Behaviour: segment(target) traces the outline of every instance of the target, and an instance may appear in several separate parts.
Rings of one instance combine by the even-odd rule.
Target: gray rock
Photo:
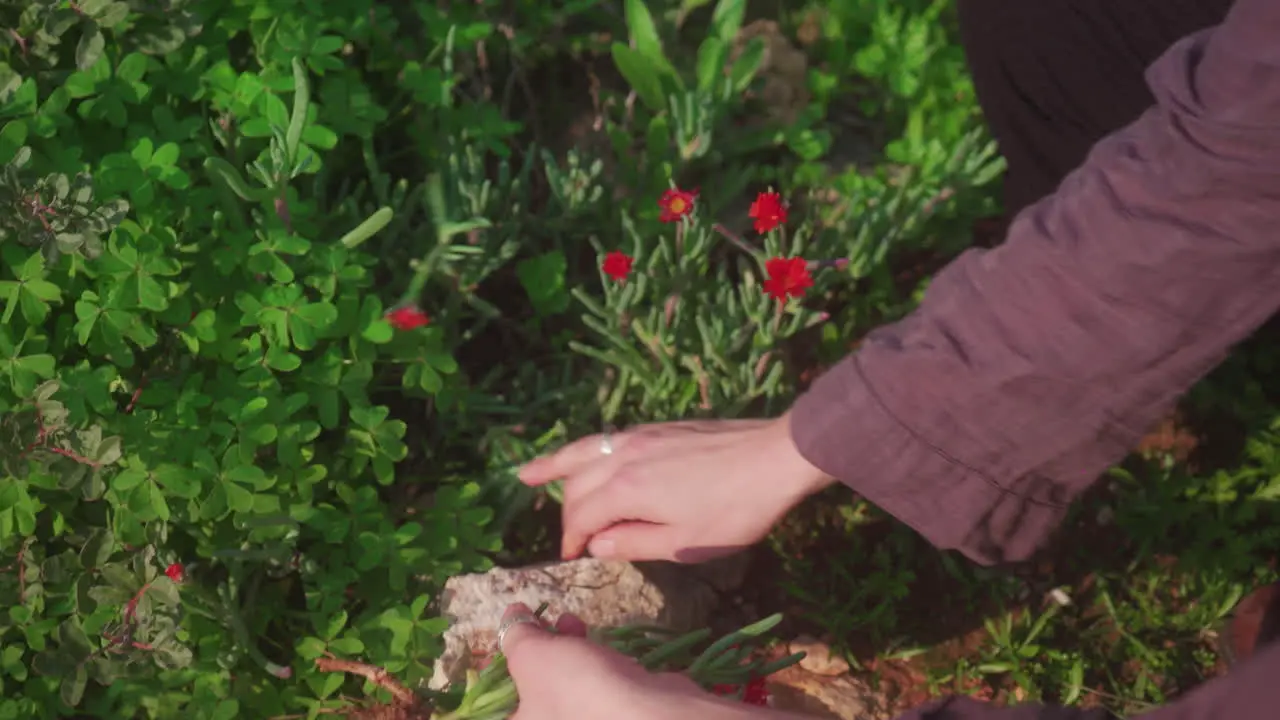
[[[449,579],[442,594],[440,612],[451,624],[444,635],[445,649],[435,666],[429,686],[438,690],[463,680],[466,672],[495,650],[497,630],[506,607],[519,601],[534,609],[544,602],[549,604],[545,617],[553,621],[565,612],[577,615],[590,627],[608,628],[631,624],[659,625],[681,632],[705,626],[722,593],[729,592],[741,584],[746,565],[745,554],[699,566],[685,566],[666,563],[646,563],[641,566],[592,558],[512,569],[500,568],[481,574],[459,576]]]
[[[789,651],[793,654],[802,652],[806,655],[800,662],[800,667],[813,674],[823,676],[837,676],[849,673],[850,665],[844,657],[833,653],[829,645],[811,636],[803,635],[790,642]]]
[[[869,684],[860,678],[847,674],[831,676],[812,673],[797,665],[786,669],[770,677],[766,682],[771,706],[779,710],[832,720],[875,720],[884,716],[877,710],[885,705],[884,698]]]

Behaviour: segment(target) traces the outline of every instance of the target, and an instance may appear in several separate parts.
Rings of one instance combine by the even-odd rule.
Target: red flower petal
[[[748,683],[745,689],[743,698],[743,702],[751,705],[764,706],[768,706],[768,693],[766,683],[764,678],[755,678]]]
[[[659,221],[666,223],[676,222],[682,217],[690,214],[694,207],[696,198],[699,190],[683,191],[676,188],[665,190],[659,201],[660,212]]]
[[[619,251],[612,251],[607,254],[602,263],[602,271],[607,275],[618,281],[625,280],[631,271],[635,259]]]
[[[730,696],[738,694],[741,688],[742,694],[742,703],[761,706],[767,706],[769,696],[764,678],[754,678],[743,687],[727,684],[712,685],[711,692],[718,696]]]
[[[169,577],[173,582],[178,583],[183,582],[185,576],[183,564],[179,563],[174,563],[165,568],[165,575]]]
[[[429,316],[418,308],[410,306],[402,306],[386,313],[385,318],[396,329],[406,331],[425,326],[430,322]]]
[[[749,217],[754,219],[754,229],[759,233],[766,233],[785,223],[787,219],[787,207],[783,204],[780,194],[773,192],[759,193],[749,210]]]
[[[772,258],[766,262],[766,272],[768,277],[763,284],[763,291],[780,302],[785,302],[788,297],[801,297],[805,294],[805,290],[813,285],[813,281],[808,269],[808,263],[802,258]]]

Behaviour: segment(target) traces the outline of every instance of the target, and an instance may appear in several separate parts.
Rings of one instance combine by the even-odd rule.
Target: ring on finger
[[[505,654],[504,645],[505,637],[508,631],[517,624],[530,624],[536,626],[540,625],[538,619],[530,613],[522,613],[504,620],[499,627],[497,635],[497,645],[499,653]]]

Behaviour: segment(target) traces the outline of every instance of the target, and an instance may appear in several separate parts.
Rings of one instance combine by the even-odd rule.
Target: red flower
[[[185,577],[183,564],[179,563],[174,563],[165,568],[165,575],[169,577],[174,583],[182,583]]]
[[[418,308],[410,306],[402,306],[386,313],[385,317],[394,328],[406,331],[425,326],[430,322],[429,316]]]
[[[754,219],[754,229],[759,233],[766,233],[785,223],[787,219],[787,209],[783,203],[780,194],[773,192],[759,193],[749,210],[749,217]]]
[[[602,269],[605,274],[618,281],[624,281],[631,271],[635,259],[619,251],[612,251],[607,254],[604,259],[602,265]]]
[[[751,705],[764,706],[768,706],[768,693],[765,679],[761,677],[751,680],[746,686],[743,698],[743,702]]]
[[[683,191],[676,188],[665,190],[659,200],[660,212],[659,221],[666,223],[677,222],[681,217],[688,215],[692,212],[699,190]]]
[[[807,266],[807,262],[802,258],[771,258],[766,263],[766,271],[769,278],[762,283],[764,292],[781,302],[785,302],[788,296],[795,297],[803,297],[806,288],[812,287],[813,282]]]
[[[765,678],[755,678],[748,682],[743,689],[742,703],[761,706],[768,706],[768,695]],[[736,695],[739,689],[736,685],[720,684],[712,686],[711,691],[714,695],[722,696]]]

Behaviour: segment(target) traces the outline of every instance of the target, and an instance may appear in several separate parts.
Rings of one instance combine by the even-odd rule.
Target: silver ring
[[[609,455],[613,454],[614,450],[611,433],[606,431],[602,434],[601,439],[600,450],[603,455]]]
[[[539,624],[537,619],[531,615],[523,614],[503,621],[499,627],[497,635],[497,646],[499,652],[505,654],[503,646],[506,633],[513,627],[518,624],[531,624],[536,626]]]

